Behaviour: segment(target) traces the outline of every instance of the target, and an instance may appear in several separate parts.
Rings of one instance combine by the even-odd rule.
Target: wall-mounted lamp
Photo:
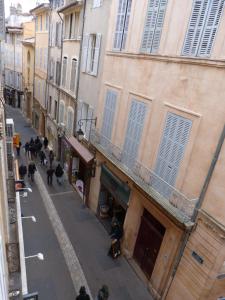
[[[96,127],[97,120],[97,116],[96,118],[90,119],[80,119],[78,122],[79,130],[77,132],[78,140],[81,141],[83,139],[84,133],[81,128],[85,121],[86,122],[91,122],[92,125],[93,123]]]
[[[38,254],[25,257],[25,259],[37,257],[39,260],[44,260],[44,255],[42,253],[38,253]]]
[[[30,219],[34,222],[37,222],[36,218],[33,216],[23,216],[20,218],[25,219]]]

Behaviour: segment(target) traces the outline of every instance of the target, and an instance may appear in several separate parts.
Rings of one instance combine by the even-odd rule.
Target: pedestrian
[[[107,300],[109,297],[109,292],[108,287],[107,285],[103,285],[99,291],[97,297],[97,299],[95,300]]]
[[[33,145],[34,143],[34,141],[32,137],[30,140],[30,145]]]
[[[47,137],[44,137],[44,140],[43,143],[46,150],[48,146],[48,141]]]
[[[86,293],[86,290],[84,286],[81,286],[80,291],[79,289],[79,294],[76,298],[76,300],[90,300],[90,296]]]
[[[57,165],[59,166],[57,166],[55,171],[55,175],[57,179],[57,183],[61,185],[62,183],[62,177],[64,173],[64,172],[60,164]]]
[[[35,145],[34,143],[30,143],[29,148],[30,156],[31,160],[33,160],[35,156],[35,150],[36,152]]]
[[[29,142],[26,142],[24,146],[25,152],[26,157],[27,156],[29,151]]]
[[[50,150],[49,154],[49,158],[50,167],[51,169],[52,165],[54,158],[54,154],[52,150]]]
[[[54,169],[51,168],[51,165],[50,167],[47,171],[47,181],[48,185],[52,185],[52,181],[54,172]]]
[[[40,140],[39,136],[37,136],[34,142],[36,143],[34,144],[39,144]]]
[[[41,150],[39,153],[40,160],[42,165],[44,166],[45,164],[46,155],[45,155],[44,151]]]
[[[28,166],[28,177],[31,178],[32,183],[34,180],[34,176],[36,169],[37,171],[35,163],[32,161],[31,161]]]
[[[24,178],[27,173],[27,167],[25,165],[21,164],[19,168],[19,174],[21,179],[25,179]]]
[[[16,145],[17,156],[20,156],[20,149],[22,144],[20,141],[19,144]]]

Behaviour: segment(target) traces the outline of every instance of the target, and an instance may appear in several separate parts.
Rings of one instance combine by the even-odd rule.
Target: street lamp
[[[25,219],[30,219],[34,222],[37,222],[36,218],[33,216],[23,216],[20,218]]]
[[[25,259],[37,257],[39,260],[44,260],[44,255],[42,253],[38,253],[38,254],[25,257]]]
[[[81,141],[83,139],[84,133],[81,128],[84,122],[88,122],[89,121],[96,126],[97,121],[97,117],[92,119],[87,118],[89,119],[80,119],[78,122],[79,130],[77,132],[78,140]]]

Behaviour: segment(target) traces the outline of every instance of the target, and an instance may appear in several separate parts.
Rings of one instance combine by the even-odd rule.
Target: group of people
[[[31,180],[33,183],[34,179],[34,175],[37,169],[36,170],[36,166],[34,162],[32,160],[28,165],[28,176]],[[19,174],[21,179],[25,179],[24,178],[27,173],[27,167],[23,164],[21,164],[19,168]]]
[[[32,137],[29,142],[27,141],[24,146],[26,156],[27,156],[32,160],[37,157],[38,153],[40,156],[40,152],[42,151],[42,147],[44,144],[44,148],[47,149],[48,145],[48,141],[47,137],[44,138],[43,143],[43,145],[39,137],[38,135],[35,140]],[[21,142],[20,144],[16,149],[21,146]],[[17,154],[18,156],[18,151]]]
[[[57,180],[57,182],[60,186],[62,183],[62,177],[64,173],[63,169],[60,164],[58,164],[55,170],[54,170],[52,166],[50,164],[50,168],[47,171],[47,181],[48,185],[52,185],[53,176],[54,172]]]
[[[98,296],[97,294],[96,300],[107,300],[109,297],[109,291],[107,286],[105,285],[104,284],[98,292]],[[76,298],[76,300],[90,300],[90,296],[88,295],[84,286],[81,286],[80,291],[79,289],[79,294]]]

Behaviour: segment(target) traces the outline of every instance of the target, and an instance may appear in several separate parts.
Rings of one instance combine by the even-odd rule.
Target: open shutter
[[[212,0],[211,2],[210,0],[210,5],[206,23],[203,31],[202,36],[201,42],[199,47],[198,56],[202,56],[207,57],[210,55],[213,44],[218,26],[221,15],[223,10],[224,4],[224,0]]]
[[[85,137],[89,142],[90,138],[91,130],[93,126],[93,125],[92,121],[87,121],[85,135]],[[89,106],[88,108],[87,119],[92,119],[93,117],[93,111],[94,111],[93,107]]]
[[[166,182],[173,187],[175,184],[181,161],[183,157],[185,150],[186,145],[188,141],[192,124],[192,121],[175,114],[168,112],[167,116],[159,150],[155,168],[155,173]],[[153,185],[160,193],[166,197],[170,195],[171,191],[169,187],[160,180],[156,180]]]
[[[116,27],[114,37],[114,44],[113,48],[116,50],[121,50],[122,45],[123,33],[125,24],[125,20],[127,5],[127,0],[120,0],[118,1],[119,3],[117,15]]]
[[[89,34],[85,34],[83,38],[82,54],[82,63],[81,68],[82,72],[86,72],[87,62],[88,51],[89,39]]]
[[[201,37],[206,16],[210,0],[194,0],[191,17],[189,23],[188,30],[186,34],[185,40],[182,52],[183,55],[190,56],[196,56],[198,50],[199,44]]]
[[[107,93],[105,103],[103,119],[101,131],[102,138],[101,140],[101,144],[105,147],[107,147],[111,139],[113,124],[116,106],[117,97],[117,93],[116,92],[111,90],[107,90]]]
[[[146,108],[147,108],[146,104],[141,102],[134,99],[133,99],[131,103],[130,112],[129,111],[128,121],[125,140],[124,144],[122,157],[122,161],[127,167],[132,168],[134,164],[137,157],[139,147],[141,139],[142,131],[143,129],[146,112]]]
[[[154,36],[152,45],[152,49],[151,53],[156,53],[158,50],[160,43],[161,32],[163,27],[165,12],[166,12],[167,0],[161,0],[160,3],[158,10],[157,21],[155,27]]]
[[[100,54],[101,40],[101,34],[97,34],[96,37],[96,42],[94,56],[94,61],[93,70],[92,74],[96,76],[97,76],[98,71],[99,59]]]
[[[76,119],[76,126],[77,130],[76,128],[77,132],[80,128],[80,126],[78,124],[79,120],[82,119],[82,110],[83,102],[78,100],[77,103]]]
[[[122,45],[121,48],[124,49],[126,44],[126,42],[128,31],[129,21],[131,10],[131,8],[132,0],[127,0],[127,7],[125,20],[124,29],[122,41]]]

